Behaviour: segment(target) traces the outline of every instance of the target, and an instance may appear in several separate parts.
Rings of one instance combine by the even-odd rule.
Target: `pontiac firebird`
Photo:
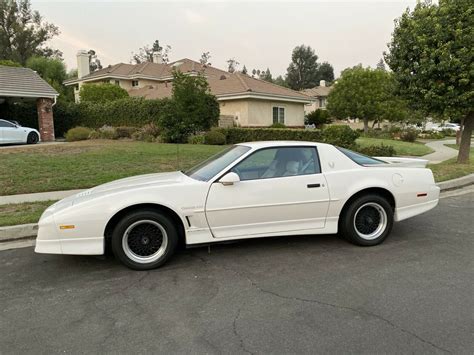
[[[439,192],[430,169],[425,168],[427,161],[419,159],[397,158],[372,158],[328,144],[310,142],[272,141],[245,143],[233,145],[188,171],[150,174],[127,178],[104,184],[59,201],[46,209],[40,219],[35,252],[40,253],[87,255],[102,255],[108,248],[124,264],[132,269],[145,270],[163,265],[173,254],[180,242],[188,246],[193,246],[239,239],[295,235],[338,234],[354,244],[362,246],[374,246],[385,240],[391,231],[393,223],[418,215],[435,207],[439,198]]]

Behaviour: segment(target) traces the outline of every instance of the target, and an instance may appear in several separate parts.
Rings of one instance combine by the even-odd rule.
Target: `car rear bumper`
[[[440,188],[434,184],[425,195],[427,196],[420,196],[420,202],[406,206],[402,207],[396,208],[394,217],[395,221],[401,221],[415,216],[426,212],[436,207],[439,201]]]

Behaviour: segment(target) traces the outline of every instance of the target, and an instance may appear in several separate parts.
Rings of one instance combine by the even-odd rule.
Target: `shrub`
[[[151,142],[154,142],[158,140],[160,133],[160,129],[153,123],[149,123],[131,134],[131,138],[135,140]]]
[[[131,138],[133,133],[134,133],[138,130],[136,127],[132,127],[123,126],[119,127],[116,127],[115,129],[115,133],[113,138],[116,139]]]
[[[325,128],[322,132],[323,134],[324,142],[327,143],[342,147],[346,147],[349,148],[354,146],[356,139],[361,135],[357,131],[353,130],[347,125],[332,125],[334,126],[329,126]]]
[[[318,109],[309,113],[306,117],[307,124],[314,124],[317,128],[321,128],[324,124],[328,124],[332,122],[328,110]]]
[[[204,144],[204,135],[191,135],[188,140],[188,144]]]
[[[65,137],[68,142],[84,140],[87,140],[92,131],[90,128],[78,126],[67,131]]]
[[[128,97],[128,92],[124,89],[116,85],[108,83],[103,83],[99,84],[86,84],[82,85],[79,95],[80,95],[81,102],[89,102],[102,103],[116,100]]]
[[[396,155],[396,151],[393,146],[381,144],[382,145],[375,145],[363,147],[359,146],[356,146],[355,150],[363,154],[370,156],[390,157]]]
[[[225,134],[227,144],[234,144],[244,142],[258,141],[285,140],[323,142],[349,148],[355,146],[355,140],[359,137],[359,133],[351,129],[347,126],[330,126],[323,130],[284,129],[262,128],[220,128],[215,130]]]
[[[222,145],[226,144],[226,136],[221,132],[217,130],[212,130],[210,131],[205,133],[204,138],[204,144],[213,145]]]
[[[418,133],[416,130],[412,129],[406,129],[400,133],[400,138],[402,141],[409,142],[414,142],[416,139],[418,135]]]
[[[274,123],[270,126],[269,127],[269,128],[273,128],[277,129],[286,128],[286,126],[284,124],[280,123]]]

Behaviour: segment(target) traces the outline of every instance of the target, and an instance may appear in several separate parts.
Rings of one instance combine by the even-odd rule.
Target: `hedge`
[[[349,148],[354,148],[356,139],[360,136],[358,132],[354,131],[347,126],[329,126],[322,130],[285,129],[259,128],[222,128],[216,129],[225,135],[227,144],[233,144],[254,141],[285,140],[323,142]]]
[[[141,127],[150,122],[158,123],[159,118],[168,107],[169,103],[169,99],[155,100],[146,100],[142,98],[126,98],[122,99],[103,103],[94,103],[86,102],[77,104],[59,100],[53,109],[55,130],[55,135],[60,138],[70,129],[76,126],[84,126],[92,128],[99,128],[105,125],[114,126],[126,126]],[[18,121],[21,125],[34,128],[38,128],[38,119],[35,102],[13,103],[8,103],[0,104],[0,118]]]

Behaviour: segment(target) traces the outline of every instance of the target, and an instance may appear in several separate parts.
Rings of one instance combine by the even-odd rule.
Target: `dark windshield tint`
[[[338,147],[337,148],[348,157],[355,162],[360,165],[372,165],[387,164],[384,161],[367,156],[364,155],[344,148]]]
[[[202,181],[208,181],[229,165],[234,161],[250,150],[250,148],[246,146],[235,145],[217,154],[203,162],[185,172],[186,175],[194,179]]]

